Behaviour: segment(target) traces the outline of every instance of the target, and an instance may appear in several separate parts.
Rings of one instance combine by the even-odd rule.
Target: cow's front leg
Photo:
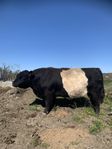
[[[46,89],[44,96],[45,96],[44,101],[45,99],[45,108],[44,112],[47,114],[51,111],[54,106],[55,102],[55,97],[53,93],[51,91],[47,90]]]

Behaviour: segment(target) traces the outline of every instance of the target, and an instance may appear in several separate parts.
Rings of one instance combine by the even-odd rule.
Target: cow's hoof
[[[44,114],[48,114],[50,112],[45,109],[44,112]]]

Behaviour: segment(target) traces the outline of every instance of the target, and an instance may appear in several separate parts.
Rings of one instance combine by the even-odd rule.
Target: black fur
[[[101,70],[98,68],[82,68],[82,69],[85,73],[85,74],[88,79],[88,84],[87,88],[88,92],[88,97],[89,97],[94,110],[98,115],[100,111],[100,104],[104,102],[103,101],[105,95],[104,91],[103,76]]]
[[[48,114],[54,106],[56,97],[59,96],[65,97],[69,97],[68,94],[63,87],[62,79],[60,74],[62,70],[66,70],[70,68],[59,68],[61,69],[53,68],[41,68],[33,71],[28,71],[26,70],[19,73],[13,83],[13,86],[22,88],[26,88],[31,87],[36,95],[41,98],[44,99],[45,103],[45,110],[44,112]],[[99,113],[100,109],[100,103],[104,102],[103,101],[104,95],[103,78],[100,69],[96,68],[82,68],[82,69],[85,73],[85,74],[88,79],[88,86],[87,88],[88,92],[88,96],[89,96],[94,109],[96,113]]]

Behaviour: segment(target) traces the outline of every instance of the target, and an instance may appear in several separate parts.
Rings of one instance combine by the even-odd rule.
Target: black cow
[[[44,112],[47,114],[50,112],[53,107],[55,103],[55,100],[57,96],[68,97],[72,98],[83,97],[88,96],[89,97],[94,110],[97,113],[95,114],[99,114],[100,110],[100,105],[103,101],[104,97],[104,93],[103,76],[101,70],[98,68],[80,68],[82,69],[76,68],[54,68],[48,67],[50,68],[40,68],[33,71],[28,71],[26,70],[21,72],[17,75],[15,81],[14,79],[13,86],[15,87],[26,88],[30,87],[32,88],[34,93],[39,97],[45,100],[45,108]]]

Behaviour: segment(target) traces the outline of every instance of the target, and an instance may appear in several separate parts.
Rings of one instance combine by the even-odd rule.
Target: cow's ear
[[[31,79],[35,78],[34,77],[33,71],[30,71],[29,74],[29,78]]]

